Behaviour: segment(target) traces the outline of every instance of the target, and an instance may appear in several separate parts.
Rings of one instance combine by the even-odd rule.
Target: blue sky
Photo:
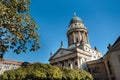
[[[24,61],[33,62],[37,62],[48,63],[48,60],[50,56],[50,52],[55,53],[60,46],[61,39],[64,43],[64,47],[67,48],[67,38],[66,34],[68,27],[70,21],[73,16],[73,13],[76,12],[77,16],[79,16],[82,20],[84,24],[87,28],[89,32],[89,40],[92,47],[93,49],[95,45],[103,54],[104,55],[105,54],[107,50],[107,46],[109,43],[113,44],[120,34],[120,1],[118,0],[31,0],[30,9],[30,13],[32,17],[33,17],[39,27],[40,40],[41,46],[40,50],[39,50],[35,52],[27,52],[26,54],[22,53],[18,55],[17,55],[11,51],[7,52],[5,56],[5,58],[12,60]]]

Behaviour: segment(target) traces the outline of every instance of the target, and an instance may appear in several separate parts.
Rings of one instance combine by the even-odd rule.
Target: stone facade
[[[87,62],[88,71],[93,75],[94,80],[108,80],[107,70],[106,70],[103,58],[102,58],[98,60],[95,60]]]
[[[95,80],[120,80],[120,36],[112,46],[109,45],[107,53],[100,59],[99,59],[95,61],[93,61],[87,62],[87,65],[90,73],[94,76]],[[91,69],[92,71],[94,67],[95,69],[96,65],[98,67],[98,71],[97,75],[91,71]]]
[[[120,36],[113,45],[109,47],[109,49],[105,56],[103,57],[104,61],[106,67],[109,80],[120,80]]]
[[[69,23],[67,34],[68,40],[68,48],[66,49],[62,47],[63,43],[61,43],[61,47],[52,55],[51,56],[49,60],[52,65],[60,67],[68,67],[72,69],[83,69],[87,70],[87,67],[86,62],[93,60],[96,60],[102,57],[101,52],[99,51],[95,48],[96,49],[91,48],[88,37],[88,31],[86,27],[84,25],[81,19],[77,16],[76,15],[75,13],[73,17],[70,21],[70,25]]]

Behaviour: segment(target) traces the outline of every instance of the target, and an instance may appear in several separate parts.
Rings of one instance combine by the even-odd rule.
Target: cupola
[[[68,41],[68,46],[70,49],[75,47],[76,43],[78,45],[86,45],[86,44],[90,47],[88,44],[89,44],[88,37],[88,31],[85,27],[81,19],[82,18],[79,18],[76,14],[75,12],[74,15],[72,19],[71,19],[69,24],[67,33]]]

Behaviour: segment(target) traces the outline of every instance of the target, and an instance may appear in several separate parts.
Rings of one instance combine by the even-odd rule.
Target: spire
[[[76,16],[76,12],[74,12],[74,16]]]
[[[61,48],[63,48],[63,41],[61,41],[60,49]]]

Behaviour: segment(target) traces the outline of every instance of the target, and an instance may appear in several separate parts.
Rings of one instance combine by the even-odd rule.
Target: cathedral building
[[[87,67],[86,62],[93,60],[96,60],[101,58],[102,56],[100,50],[99,52],[96,48],[92,49],[94,48],[91,48],[88,37],[88,31],[86,27],[84,25],[81,19],[82,18],[79,18],[74,12],[74,15],[72,19],[71,19],[69,24],[68,27],[67,33],[68,43],[68,47],[67,49],[63,48],[63,44],[61,41],[61,47],[52,55],[51,56],[49,60],[51,65],[61,67],[59,68],[63,67],[67,67],[73,69],[85,69],[86,71]]]

